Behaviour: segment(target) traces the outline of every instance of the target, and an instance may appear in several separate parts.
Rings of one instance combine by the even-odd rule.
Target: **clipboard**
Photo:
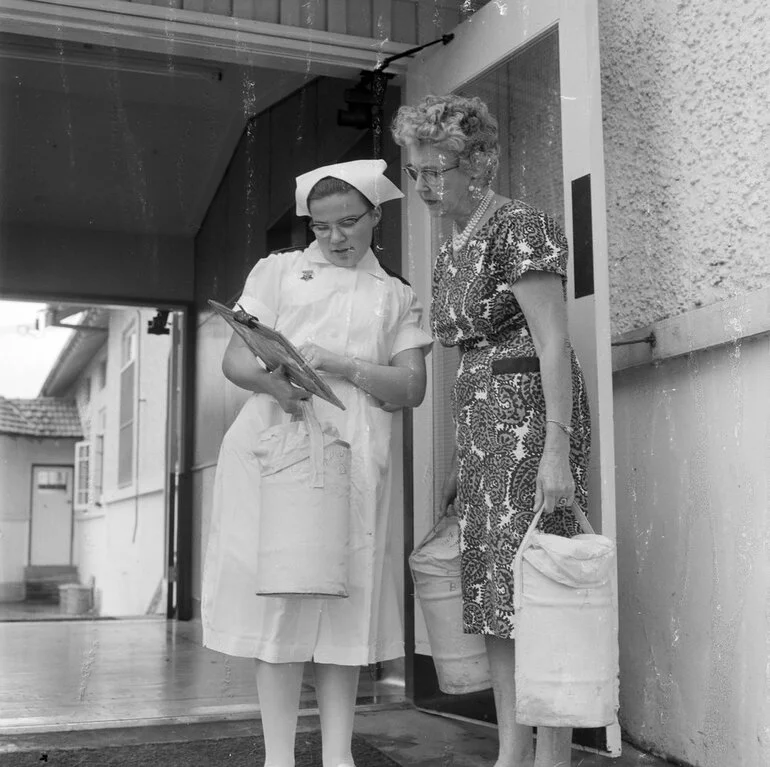
[[[293,344],[281,333],[263,324],[255,317],[242,309],[235,311],[214,300],[207,300],[211,308],[225,320],[242,339],[255,356],[264,363],[268,371],[273,371],[280,365],[284,365],[289,381],[345,411],[345,407],[331,389],[308,364]]]

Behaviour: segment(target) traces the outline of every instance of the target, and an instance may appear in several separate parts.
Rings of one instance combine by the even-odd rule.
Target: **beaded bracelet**
[[[551,419],[546,419],[546,423],[552,423],[556,425],[570,437],[572,437],[574,430],[569,426],[559,421]]]

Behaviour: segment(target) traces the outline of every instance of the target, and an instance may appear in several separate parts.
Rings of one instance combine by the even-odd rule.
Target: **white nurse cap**
[[[296,182],[296,215],[301,216],[310,216],[307,201],[308,195],[317,182],[326,177],[331,177],[343,180],[355,188],[374,205],[404,197],[400,189],[383,175],[388,165],[383,159],[375,160],[359,160],[325,166],[308,172],[297,177]]]

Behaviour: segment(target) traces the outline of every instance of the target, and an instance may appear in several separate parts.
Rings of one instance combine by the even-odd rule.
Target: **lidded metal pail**
[[[536,531],[540,513],[536,514],[516,554],[514,568],[516,721],[520,724],[560,727],[602,727],[614,723],[618,708],[618,629],[616,601],[614,591],[615,543],[608,538],[594,533],[581,509],[575,504],[573,510],[586,533],[569,538]]]
[[[463,694],[491,688],[491,675],[483,636],[463,633],[463,607],[460,576],[459,524],[456,516],[444,516],[433,528],[410,556],[409,561],[416,591],[426,624],[430,646],[440,690],[448,694]]]
[[[309,402],[303,405],[304,419],[274,427],[264,432],[256,450],[261,466],[261,497],[256,582],[258,595],[289,597],[347,597],[350,520],[350,476],[351,458],[350,445],[341,439],[333,427],[321,427]]]

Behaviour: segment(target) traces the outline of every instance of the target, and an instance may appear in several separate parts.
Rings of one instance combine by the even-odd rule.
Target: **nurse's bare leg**
[[[515,667],[514,641],[510,639],[503,639],[485,635],[487,653],[490,667],[498,725],[499,753],[495,767],[534,767],[535,759],[532,727],[518,724],[515,720],[516,697],[514,671]]]
[[[265,767],[294,767],[295,763],[294,750],[304,663],[282,663],[274,664],[256,659],[256,675],[260,712],[265,742]]]
[[[323,767],[354,767],[351,749],[354,716],[360,667],[315,663],[316,692],[321,722],[323,753]]]

